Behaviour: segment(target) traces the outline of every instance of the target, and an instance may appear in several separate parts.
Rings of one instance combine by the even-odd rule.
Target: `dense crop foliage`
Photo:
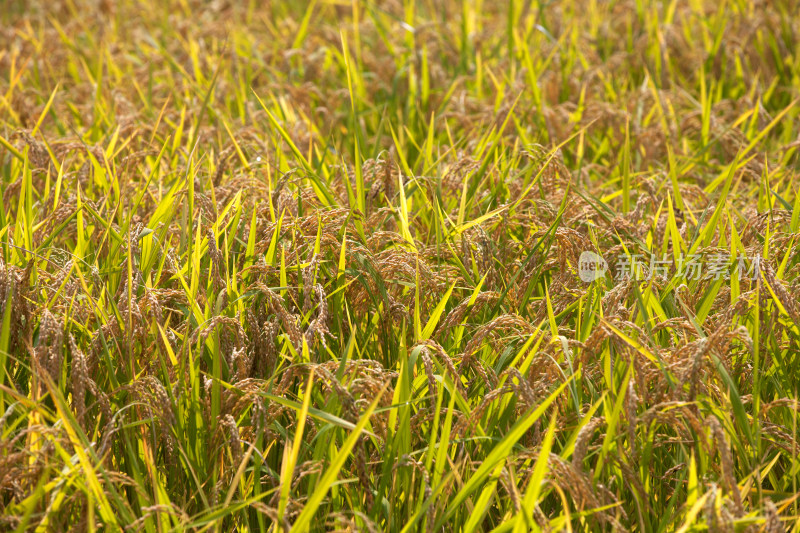
[[[463,531],[780,531],[798,528],[798,388],[800,381],[800,19],[791,0],[642,0],[296,2],[8,0],[0,18],[0,529],[23,531],[324,530]],[[606,274],[584,281],[585,251],[609,265]],[[684,268],[689,257],[699,266],[698,276]]]

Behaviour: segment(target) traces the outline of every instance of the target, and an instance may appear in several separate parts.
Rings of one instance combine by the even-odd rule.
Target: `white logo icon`
[[[578,269],[580,280],[588,283],[600,278],[604,277],[605,273],[608,269],[608,265],[604,258],[598,254],[590,251],[585,251],[580,254]]]

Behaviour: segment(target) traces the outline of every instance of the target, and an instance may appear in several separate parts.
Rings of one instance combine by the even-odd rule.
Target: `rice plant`
[[[0,17],[0,531],[648,531],[798,532],[800,323],[800,20],[791,0],[596,0],[235,2],[223,0],[6,0]]]

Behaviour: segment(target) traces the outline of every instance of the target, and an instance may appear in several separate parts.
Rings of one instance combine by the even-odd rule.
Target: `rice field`
[[[792,0],[518,0],[258,1],[5,0],[0,15],[0,531],[272,531],[492,531],[799,532],[800,221],[800,15]]]

